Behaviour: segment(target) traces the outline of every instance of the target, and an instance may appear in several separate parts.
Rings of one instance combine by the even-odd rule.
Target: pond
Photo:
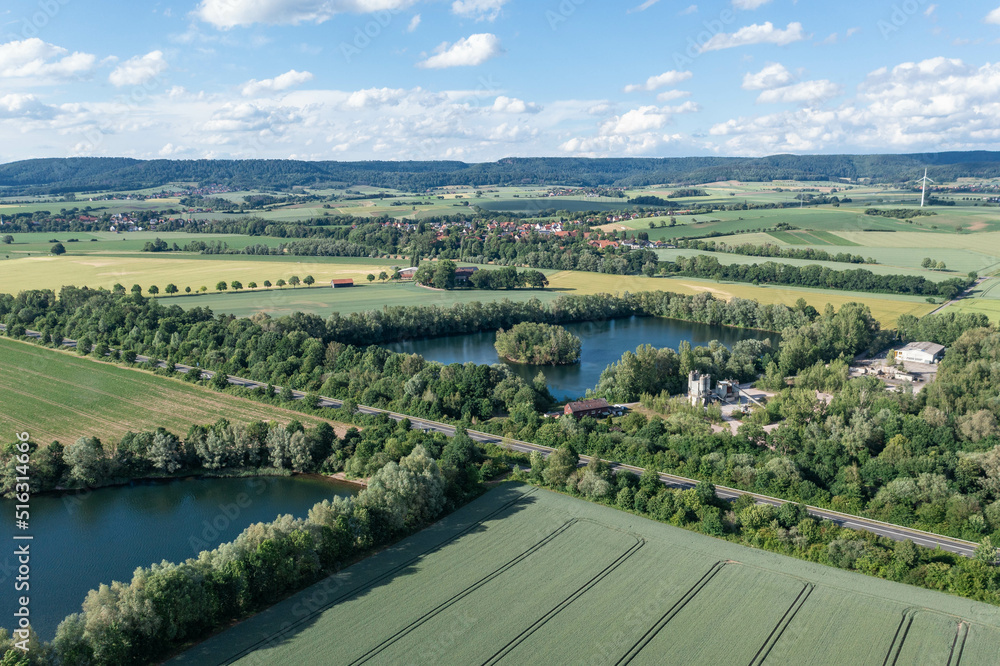
[[[709,325],[655,317],[633,317],[624,319],[566,324],[564,328],[581,338],[581,363],[563,366],[531,366],[503,361],[517,374],[530,382],[540,370],[545,374],[549,388],[556,400],[566,400],[581,397],[591,388],[595,387],[602,371],[609,365],[619,360],[626,350],[634,350],[642,344],[650,344],[658,348],[667,347],[676,348],[682,340],[687,340],[694,346],[705,345],[715,339],[730,347],[740,340],[755,338],[760,339],[770,338],[773,345],[777,345],[778,335],[761,331]],[[419,354],[430,360],[445,364],[470,362],[485,364],[501,362],[494,347],[495,331],[489,331],[470,334],[404,341],[386,345],[392,351]]]
[[[180,562],[237,537],[249,524],[272,521],[281,513],[303,518],[316,502],[357,493],[359,487],[318,477],[293,477],[183,479],[166,482],[135,482],[128,486],[105,488],[79,494],[45,495],[31,498],[30,543],[30,609],[32,626],[45,641],[53,638],[59,622],[79,609],[88,591],[113,580],[130,582],[135,568],[163,561]],[[14,581],[17,565],[13,552],[13,501],[3,500],[0,505],[5,520],[0,521],[0,539],[5,545],[0,560],[0,626],[13,629],[15,606]]]

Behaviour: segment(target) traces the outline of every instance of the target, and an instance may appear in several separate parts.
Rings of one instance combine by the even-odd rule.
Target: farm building
[[[596,416],[609,414],[613,409],[605,399],[592,399],[588,400],[569,402],[564,409],[564,414],[573,416],[577,418],[581,418],[585,416]]]
[[[418,269],[417,267],[412,267],[399,270],[400,278],[403,280],[413,280]]]
[[[900,361],[930,364],[936,363],[942,359],[945,351],[945,347],[939,344],[928,342],[911,342],[905,346],[896,353],[896,359]]]
[[[353,279],[332,279],[331,282],[331,287],[335,289],[338,288],[349,287],[353,287],[354,283]]]
[[[471,277],[478,269],[477,267],[465,267],[456,269],[455,276],[456,282],[464,282],[468,281]]]

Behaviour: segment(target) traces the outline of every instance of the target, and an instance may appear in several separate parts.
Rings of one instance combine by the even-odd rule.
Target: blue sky
[[[0,160],[79,155],[183,158],[414,159],[494,160],[507,156],[621,156],[760,155],[780,153],[904,152],[999,148],[1000,137],[1000,0],[936,3],[926,0],[816,2],[811,0],[644,1],[542,0],[189,0],[123,4],[106,0],[8,0],[0,13]]]

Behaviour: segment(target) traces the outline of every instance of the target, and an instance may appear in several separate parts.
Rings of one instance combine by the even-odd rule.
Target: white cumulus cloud
[[[80,52],[70,53],[67,49],[45,42],[37,37],[0,44],[0,78],[64,79],[86,74],[93,70],[96,62],[96,56]]]
[[[418,63],[418,67],[433,69],[461,66],[471,66],[478,65],[504,52],[499,39],[496,35],[489,33],[479,33],[459,40],[453,44],[443,43],[436,50],[434,55]]]
[[[469,18],[479,21],[494,21],[499,15],[503,7],[509,0],[454,0],[451,7],[453,13],[464,18]]]
[[[657,100],[661,102],[666,102],[685,97],[690,96],[691,92],[687,91],[674,89],[666,91],[657,95]]]
[[[769,21],[762,24],[753,24],[749,26],[744,26],[734,33],[720,33],[713,36],[701,46],[701,51],[710,51],[750,45],[763,44],[786,45],[806,38],[802,24],[798,22],[789,23],[784,30],[777,28]]]
[[[0,119],[19,118],[31,118],[38,119],[51,118],[58,110],[41,102],[35,95],[27,94],[12,93],[0,97]]]
[[[407,27],[407,32],[411,33],[415,31],[419,26],[422,19],[421,14],[415,14],[411,19]]]
[[[157,50],[142,56],[136,56],[126,61],[114,69],[109,76],[109,80],[114,86],[119,87],[130,85],[140,85],[152,79],[167,69],[168,65],[161,51]]]
[[[653,105],[643,106],[609,118],[600,125],[596,135],[588,137],[573,137],[561,144],[560,149],[568,153],[597,155],[613,153],[628,154],[646,154],[668,143],[679,141],[682,137],[678,134],[668,135],[662,133],[665,126],[671,121],[673,114],[691,112],[699,110],[698,105],[689,101],[677,107],[660,107]]]
[[[987,14],[984,20],[987,23],[1000,25],[1000,6]]]
[[[648,91],[654,91],[662,87],[676,85],[676,84],[690,79],[694,75],[689,71],[683,71],[671,70],[658,75],[649,77],[645,83],[639,84],[630,84],[624,87],[625,92]]]
[[[413,5],[416,0],[202,0],[193,14],[200,19],[221,29],[229,29],[239,26],[249,26],[257,23],[277,25],[286,24],[294,25],[304,23],[321,23],[340,13],[366,13],[401,10]]]
[[[542,110],[539,105],[532,103],[527,103],[520,99],[503,96],[498,96],[495,100],[493,106],[493,111],[500,113],[511,113],[516,114],[533,113],[537,113]]]
[[[313,73],[306,71],[300,72],[293,69],[285,73],[273,78],[261,80],[252,79],[242,86],[242,94],[245,96],[253,96],[263,92],[275,92],[282,91],[309,81],[314,78]]]
[[[743,78],[742,88],[746,90],[764,90],[790,84],[794,79],[792,73],[779,63],[768,63],[762,70],[756,73],[747,73]]]
[[[840,86],[828,80],[807,81],[763,91],[758,98],[758,103],[815,103],[826,100],[839,95],[842,91]]]

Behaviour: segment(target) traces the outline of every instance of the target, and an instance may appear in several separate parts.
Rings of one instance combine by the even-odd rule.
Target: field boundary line
[[[716,561],[710,569],[704,573],[700,579],[694,583],[674,605],[651,627],[646,632],[626,653],[616,664],[616,666],[623,666],[630,663],[655,637],[697,594],[701,592],[708,583],[726,566],[727,562]]]
[[[580,521],[573,519],[563,524],[524,551],[438,605],[417,618],[391,636],[387,638],[353,661],[349,662],[351,666],[365,663],[410,633],[448,608],[519,564],[551,543]]]
[[[763,664],[770,652],[777,643],[797,613],[805,604],[815,587],[814,583],[805,583],[797,596],[773,629],[750,663],[750,666],[759,666]]]
[[[482,662],[484,666],[495,664],[500,661],[550,620],[568,607],[589,591],[618,568],[622,564],[643,547],[646,543],[645,539],[637,538],[637,542],[629,550],[622,554],[607,567],[571,594],[515,637],[486,661]]]
[[[429,553],[449,544],[480,526],[497,515],[504,512],[525,498],[536,493],[538,488],[532,488],[499,507],[443,541],[427,548],[410,558],[373,579],[358,587],[341,594],[330,601],[318,607],[289,626],[255,642],[238,653],[219,663],[222,664],[232,664],[237,660],[255,651],[276,637],[290,632],[306,622],[344,600],[359,593],[392,576],[416,562]],[[342,569],[328,577],[332,577],[342,574]],[[312,585],[318,584],[326,579],[321,579]],[[309,587],[299,591],[304,593]],[[270,606],[262,612],[274,607]]]

